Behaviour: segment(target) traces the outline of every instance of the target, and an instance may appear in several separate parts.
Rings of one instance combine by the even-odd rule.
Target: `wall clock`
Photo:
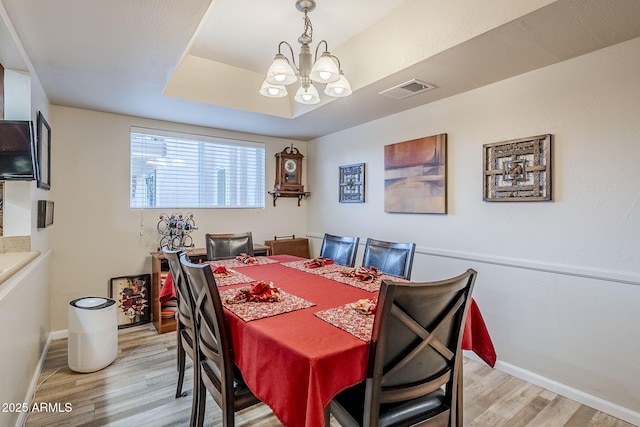
[[[302,184],[302,160],[304,157],[292,144],[290,147],[286,147],[283,151],[275,154],[276,162],[275,190],[281,192],[304,192],[304,187]]]

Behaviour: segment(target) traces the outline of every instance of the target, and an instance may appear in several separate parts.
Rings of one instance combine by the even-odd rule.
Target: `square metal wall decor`
[[[552,134],[537,136],[483,145],[484,190],[483,201],[551,201],[551,152]]]
[[[339,203],[364,203],[365,199],[365,163],[339,166]]]

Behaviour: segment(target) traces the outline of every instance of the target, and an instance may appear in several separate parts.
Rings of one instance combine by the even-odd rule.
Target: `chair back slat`
[[[183,251],[177,250],[170,250],[166,246],[162,248],[163,254],[168,263],[170,272],[171,273],[178,302],[178,321],[186,325],[189,329],[194,330],[193,318],[194,306],[193,298],[185,279],[183,270],[180,261],[180,257]]]
[[[183,253],[181,261],[187,281],[196,300],[195,304],[196,328],[200,345],[199,363],[204,361],[217,378],[214,382],[219,387],[224,387],[224,390],[219,390],[221,396],[229,396],[229,393],[233,393],[233,352],[230,333],[224,315],[222,303],[211,267],[207,264],[194,264],[189,262]]]
[[[451,391],[456,388],[460,364],[462,335],[475,278],[477,273],[471,269],[461,275],[444,281],[421,283],[406,283],[383,281],[380,291],[372,338],[369,373],[372,389],[379,391],[375,400],[378,404],[403,401],[420,397],[432,392],[443,386]]]
[[[254,255],[252,233],[250,232],[246,232],[244,233],[222,234],[206,234],[205,236],[207,255],[207,259],[211,261],[215,260],[230,259],[234,258],[242,253],[252,256]]]
[[[359,237],[338,236],[325,233],[320,251],[320,256],[326,258],[332,259],[335,263],[349,267],[354,267],[356,258],[357,250],[359,242]]]
[[[415,243],[389,242],[368,238],[365,247],[362,265],[367,268],[374,266],[384,273],[390,275],[402,278],[408,280],[410,279],[415,249]]]

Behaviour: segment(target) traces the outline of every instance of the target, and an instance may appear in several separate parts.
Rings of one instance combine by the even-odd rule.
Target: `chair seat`
[[[405,401],[395,404],[382,404],[380,408],[378,427],[383,427],[411,425],[427,419],[432,419],[440,413],[448,412],[449,408],[445,403],[445,392],[441,388],[429,394],[409,401]],[[331,411],[335,412],[338,408],[347,413],[354,419],[359,426],[363,426],[364,402],[364,394],[365,383],[363,382],[342,392],[333,399]],[[447,417],[443,417],[444,425],[448,422]]]
[[[234,393],[234,406],[235,410],[240,410],[248,407],[260,402],[260,401],[249,389],[243,379],[237,367],[234,371],[233,385]],[[203,368],[208,374],[206,380],[213,381],[220,376],[218,367],[210,360],[206,359],[201,362]]]
[[[246,385],[243,380],[234,378],[234,391],[236,407],[239,408],[245,408],[253,405],[260,402],[258,398],[252,393]]]

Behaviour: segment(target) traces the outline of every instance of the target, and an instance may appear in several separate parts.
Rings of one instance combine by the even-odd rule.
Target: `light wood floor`
[[[192,368],[189,363],[184,388],[190,393],[185,397],[174,399],[177,378],[175,350],[175,333],[157,335],[152,325],[120,330],[118,358],[108,367],[95,373],[81,374],[71,371],[67,365],[67,339],[57,340],[51,344],[40,379],[34,402],[59,403],[61,408],[68,402],[73,409],[69,412],[31,412],[25,426],[43,427],[48,426],[188,426],[191,405]],[[517,426],[582,427],[605,426],[628,427],[632,425],[467,358],[464,363],[464,426]],[[282,426],[266,405],[259,405],[236,415],[236,426]],[[208,396],[205,425],[220,425],[220,411],[213,400]],[[332,418],[331,426],[340,427]]]

